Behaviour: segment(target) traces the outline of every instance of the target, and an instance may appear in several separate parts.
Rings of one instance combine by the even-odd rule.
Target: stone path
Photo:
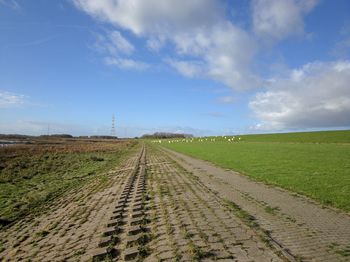
[[[283,261],[268,244],[262,240],[260,235],[252,228],[247,225],[228,208],[223,200],[198,181],[196,177],[176,164],[163,154],[152,148],[147,160],[147,177],[150,199],[150,216],[153,223],[152,232],[154,237],[149,244],[150,254],[145,261],[213,261],[217,260],[230,261]]]
[[[29,217],[0,232],[3,247],[0,253],[0,261],[212,261],[216,260],[229,261],[285,261],[288,255],[270,243],[263,232],[247,219],[249,215],[244,213],[235,206],[220,197],[195,176],[177,164],[163,152],[156,148],[148,146],[141,148],[122,164],[109,172],[106,179],[94,179],[82,187],[51,203],[42,214],[33,219]]]
[[[41,215],[35,218],[29,217],[20,221],[13,226],[0,232],[0,240],[2,241],[4,250],[0,251],[0,261],[82,261],[91,260],[91,251],[97,247],[100,240],[101,236],[105,230],[109,215],[112,211],[112,205],[113,201],[122,191],[121,183],[126,180],[137,161],[137,154],[128,159],[119,167],[111,171],[107,174],[107,178],[96,177],[81,188],[69,192],[65,197],[58,199],[47,206]]]
[[[222,198],[232,201],[236,206],[252,216],[259,227],[263,231],[268,235],[272,245],[281,247],[283,251],[290,255],[289,260],[293,259],[298,261],[350,261],[350,215],[340,211],[324,207],[305,197],[274,187],[263,184],[252,180],[247,177],[231,171],[225,170],[207,162],[189,157],[167,149],[163,149],[169,156],[177,162],[185,169],[193,174],[203,186],[208,188]]]

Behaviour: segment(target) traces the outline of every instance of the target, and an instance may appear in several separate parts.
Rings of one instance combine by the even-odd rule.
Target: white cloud
[[[160,35],[161,36],[153,37],[149,38],[146,43],[147,43],[147,47],[152,51],[158,52],[159,51],[164,47],[166,43],[166,39],[165,37]]]
[[[179,72],[187,76],[196,76],[213,79],[223,83],[232,88],[240,90],[248,89],[257,86],[259,82],[258,77],[253,74],[250,67],[255,51],[255,43],[249,34],[235,26],[228,21],[205,28],[197,29],[175,35],[173,39],[178,55],[193,57],[198,60],[196,62],[184,60],[171,61],[170,65],[174,66]]]
[[[95,49],[104,55],[104,60],[105,64],[109,65],[116,66],[121,69],[130,70],[146,70],[149,66],[147,63],[130,58],[128,57],[134,52],[135,48],[127,39],[123,37],[119,31],[113,30],[115,31],[108,31],[104,34],[97,34],[96,37]]]
[[[26,96],[18,94],[11,93],[6,91],[0,91],[0,108],[9,108],[16,107],[22,105],[26,103]]]
[[[304,27],[303,16],[311,11],[316,5],[318,1],[316,0],[255,0],[252,2],[253,20],[253,31],[259,36],[268,40],[278,41],[293,35],[300,35],[304,33]]]
[[[120,32],[116,31],[112,31],[109,35],[109,37],[111,41],[119,52],[127,54],[131,54],[134,50],[134,46],[127,40],[122,36]]]
[[[241,29],[225,16],[225,2],[216,0],[125,0],[72,0],[78,8],[84,11],[93,17],[113,25],[118,29],[128,30],[145,42],[146,47],[153,52],[159,52],[162,48],[167,47],[167,58],[163,60],[185,77],[212,79],[236,90],[245,90],[262,86],[263,80],[254,71],[254,59],[258,50],[257,38],[274,42],[295,35],[304,34],[304,26],[303,17],[316,6],[318,0],[252,0],[252,7],[253,27],[251,32]],[[120,68],[141,69],[147,68],[147,63],[132,58],[135,48],[130,42],[123,37],[118,30],[101,37],[99,47],[108,54],[105,59],[106,63]]]
[[[146,40],[147,47],[153,51],[158,51],[167,44],[174,48],[172,58],[164,60],[185,76],[213,79],[235,89],[242,90],[258,86],[259,80],[250,69],[255,50],[255,40],[246,32],[233,24],[225,17],[224,6],[223,2],[215,0],[188,0],[184,1],[172,0],[130,0],[73,0],[76,6],[96,18],[132,32],[136,35]],[[113,52],[113,47],[107,47],[107,49]]]
[[[107,31],[106,34],[98,34],[96,35],[96,39],[95,48],[99,51],[103,53],[107,53],[110,55],[117,56],[122,54],[125,55],[129,55],[133,53],[135,48],[134,47],[127,39],[123,37],[119,31]]]
[[[224,10],[217,0],[168,0],[116,0],[73,0],[77,7],[98,19],[102,20],[131,31],[138,35],[148,34],[152,33],[161,34],[165,33],[170,34],[175,31],[188,28],[199,27],[206,25],[210,25],[222,16]]]
[[[105,63],[108,65],[113,65],[118,67],[119,68],[129,70],[144,70],[148,68],[149,66],[148,64],[141,61],[133,60],[134,59],[122,58],[106,57],[105,59]]]
[[[350,126],[350,61],[337,61],[326,63],[318,62],[306,64],[301,69],[291,70],[288,78],[276,78],[270,81],[267,91],[258,93],[250,103],[250,107],[254,112],[259,122],[255,129],[275,130],[283,129]]]
[[[203,68],[205,65],[200,61],[194,61],[196,60],[188,61],[180,61],[172,59],[168,59],[167,62],[179,72],[183,75],[187,76],[188,77],[197,77],[201,75],[202,73]]]

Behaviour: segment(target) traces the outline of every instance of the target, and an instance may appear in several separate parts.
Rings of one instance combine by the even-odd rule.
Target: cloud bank
[[[350,80],[350,61],[327,62],[329,63],[320,62],[310,63],[305,65],[299,69],[291,70],[288,77],[282,78],[272,79],[267,88],[267,91],[257,93],[255,97],[249,104],[256,116],[260,121],[255,128],[265,130],[293,129],[297,129],[313,127],[333,127],[350,126],[350,90],[349,86]]]

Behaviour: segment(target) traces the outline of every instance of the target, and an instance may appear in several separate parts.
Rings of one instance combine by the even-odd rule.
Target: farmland
[[[350,163],[350,131],[330,131],[328,132],[317,132],[259,135],[250,135],[235,137],[223,137],[194,139],[193,142],[185,141],[173,142],[163,141],[162,145],[183,153],[212,162],[222,167],[237,171],[254,179],[285,188],[305,195],[315,199],[323,204],[333,206],[350,212]]]

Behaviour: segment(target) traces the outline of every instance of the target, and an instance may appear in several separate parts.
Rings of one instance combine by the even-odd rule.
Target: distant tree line
[[[116,136],[102,135],[86,136],[81,136],[75,137],[69,134],[54,134],[47,136],[48,135],[43,135],[39,137],[45,137],[62,138],[74,138],[91,139],[115,139],[119,138]]]
[[[193,137],[193,135],[189,134],[170,133],[168,132],[156,132],[153,134],[146,134],[142,136],[142,138],[149,139],[160,139],[177,138],[184,138]]]
[[[115,136],[109,136],[106,135],[102,136],[91,136],[88,138],[97,139],[116,139],[119,137]]]
[[[73,138],[73,136],[69,134],[53,134],[51,135],[40,135],[40,137],[46,138],[50,137],[55,138]]]
[[[0,139],[22,139],[31,138],[32,136],[23,135],[15,134],[0,134]]]
[[[115,136],[102,135],[86,136],[81,136],[75,137],[69,134],[58,134],[46,135],[34,136],[15,134],[0,134],[0,139],[29,139],[38,137],[41,138],[71,138],[94,139],[116,139],[119,137]]]

